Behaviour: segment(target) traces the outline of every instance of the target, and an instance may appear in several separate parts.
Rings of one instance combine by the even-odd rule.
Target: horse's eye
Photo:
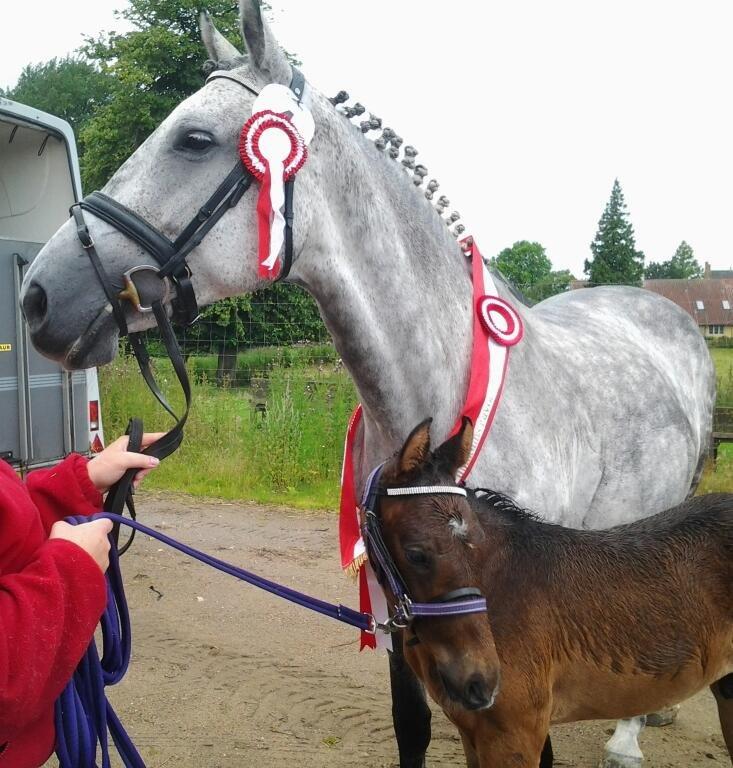
[[[211,135],[203,131],[191,131],[184,136],[181,141],[179,146],[184,149],[197,152],[205,151],[214,145],[214,140]]]
[[[416,547],[405,547],[404,552],[406,558],[410,564],[420,567],[427,567],[429,564],[429,557],[425,551]]]

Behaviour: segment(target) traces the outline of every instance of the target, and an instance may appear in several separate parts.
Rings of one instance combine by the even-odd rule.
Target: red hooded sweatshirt
[[[71,515],[89,515],[101,510],[102,498],[88,477],[86,458],[73,454],[55,467],[32,472],[24,485],[9,465],[0,459],[0,768],[38,768],[53,751],[55,740],[53,704],[71,677],[92,637],[106,603],[106,589],[103,574],[93,558],[74,543],[60,539],[48,540],[49,531],[54,522]]]

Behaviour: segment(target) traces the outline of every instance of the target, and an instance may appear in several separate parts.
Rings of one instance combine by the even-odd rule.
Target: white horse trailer
[[[96,368],[72,373],[38,354],[30,343],[18,299],[24,272],[46,241],[68,217],[69,206],[81,197],[81,186],[75,141],[70,125],[59,118],[0,97],[0,457],[16,466],[21,472],[56,461],[72,451],[87,453],[102,449],[103,439]]]

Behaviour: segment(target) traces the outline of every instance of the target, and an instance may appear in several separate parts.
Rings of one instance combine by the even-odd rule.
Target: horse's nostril
[[[38,283],[32,283],[26,290],[22,300],[22,308],[27,322],[31,330],[34,331],[38,329],[45,319],[48,307],[47,295],[44,289]]]

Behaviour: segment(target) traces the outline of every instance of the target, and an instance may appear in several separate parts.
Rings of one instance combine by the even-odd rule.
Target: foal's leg
[[[504,722],[498,723],[488,719],[475,739],[479,768],[537,768],[546,764],[541,761],[546,759],[549,739],[546,735],[548,723],[541,727],[533,717],[531,722],[521,722],[518,717],[511,723]]]
[[[662,710],[652,713],[648,713],[646,716],[646,727],[664,727],[672,724],[676,721],[680,708],[680,704],[676,704]]]
[[[550,734],[548,733],[540,758],[539,768],[553,768],[554,762],[554,757]]]
[[[712,685],[711,688],[716,700],[722,732],[732,764],[733,762],[733,674],[729,674],[724,677]]]
[[[399,751],[400,768],[425,768],[425,754],[431,738],[431,712],[426,700],[424,689],[404,658],[402,647],[402,632],[393,635],[393,650],[389,655],[393,723]]]
[[[644,725],[646,719],[642,716],[618,721],[614,734],[605,745],[604,755],[600,768],[640,768],[643,761],[643,755],[638,744],[638,736]]]
[[[467,768],[480,768],[478,756],[469,737],[461,731],[460,731],[464,752],[466,759],[466,764]]]

